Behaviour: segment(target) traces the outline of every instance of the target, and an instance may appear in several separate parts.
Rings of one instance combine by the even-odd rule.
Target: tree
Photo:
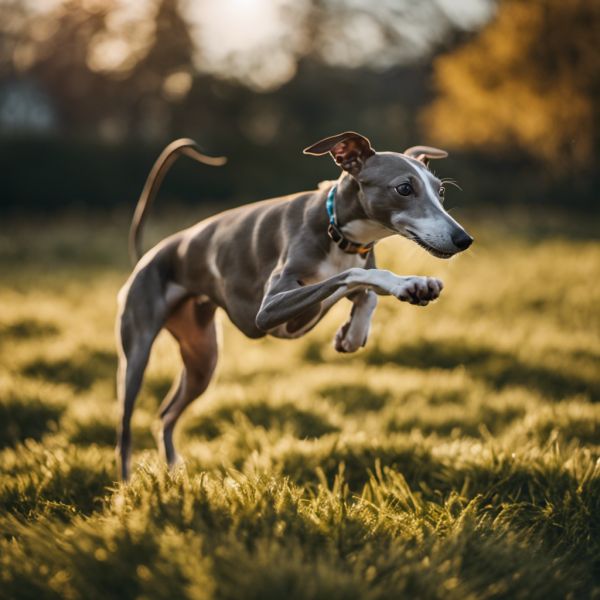
[[[119,6],[116,0],[83,3],[78,0],[64,0],[49,14],[31,19],[14,44],[13,60],[17,72],[33,78],[57,102],[65,124],[78,133],[100,131],[105,138],[118,140],[130,136],[139,136],[152,141],[168,139],[171,116],[171,103],[183,99],[192,85],[192,62],[195,46],[186,23],[180,15],[178,0],[155,0],[155,12],[141,22],[111,20]]]
[[[496,19],[473,39],[446,55],[438,56],[433,65],[433,81],[439,96],[422,112],[421,121],[432,142],[451,147],[508,154],[525,153],[560,171],[589,166],[597,161],[600,131],[600,1],[592,0],[504,0],[500,2]]]

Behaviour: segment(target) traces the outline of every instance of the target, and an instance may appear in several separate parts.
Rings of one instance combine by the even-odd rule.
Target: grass
[[[114,451],[116,420],[114,326],[116,292],[127,276],[126,224],[105,219],[11,227],[0,239],[0,599],[261,599],[501,599],[600,598],[600,251],[600,241],[571,223],[563,235],[503,227],[507,221],[479,219],[468,228],[478,241],[470,253],[453,262],[437,261],[406,242],[391,239],[377,248],[379,265],[400,274],[425,274],[442,278],[446,286],[440,301],[426,308],[409,307],[388,298],[381,299],[367,348],[354,355],[337,355],[330,342],[349,309],[347,302],[337,306],[317,329],[301,340],[247,340],[222,316],[223,344],[217,383],[185,413],[177,432],[179,450],[186,462],[170,474],[162,465],[151,433],[157,408],[180,368],[176,346],[166,333],[158,338],[133,420],[136,471],[130,484],[118,483]],[[155,241],[182,224],[157,218],[147,233]]]

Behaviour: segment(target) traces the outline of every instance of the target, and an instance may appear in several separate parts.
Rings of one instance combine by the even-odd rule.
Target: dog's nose
[[[463,230],[456,235],[452,236],[452,240],[454,244],[459,250],[463,251],[470,247],[474,239]]]

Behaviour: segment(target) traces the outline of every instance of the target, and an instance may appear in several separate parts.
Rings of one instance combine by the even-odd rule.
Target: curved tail
[[[165,148],[151,170],[137,205],[129,233],[129,252],[132,266],[136,265],[140,257],[141,229],[157,194],[160,185],[167,171],[180,154],[186,155],[205,164],[216,166],[221,166],[228,160],[224,157],[209,157],[203,154],[197,144],[192,139],[184,138],[175,141]]]

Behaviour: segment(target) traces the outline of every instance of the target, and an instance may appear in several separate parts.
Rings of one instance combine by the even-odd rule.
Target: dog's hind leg
[[[173,434],[176,422],[187,406],[207,389],[217,364],[218,355],[217,332],[215,317],[216,305],[205,299],[189,298],[181,303],[170,315],[165,325],[179,343],[184,366],[179,380],[166,397],[158,411],[162,422],[162,444],[166,460],[171,468],[178,461],[173,441]]]
[[[334,339],[334,348],[339,352],[354,352],[366,344],[367,338],[369,334],[372,315],[377,307],[378,299],[376,294],[369,290],[363,290],[349,298],[353,303],[351,314],[347,321],[338,329]]]
[[[141,386],[153,342],[162,328],[167,315],[168,305],[163,291],[164,287],[158,269],[150,264],[134,273],[119,295],[119,311],[116,327],[116,333],[119,362],[117,377],[117,391],[121,415],[118,436],[117,455],[122,479],[128,479],[130,474],[130,463],[132,446],[131,429],[131,419],[135,401]]]

